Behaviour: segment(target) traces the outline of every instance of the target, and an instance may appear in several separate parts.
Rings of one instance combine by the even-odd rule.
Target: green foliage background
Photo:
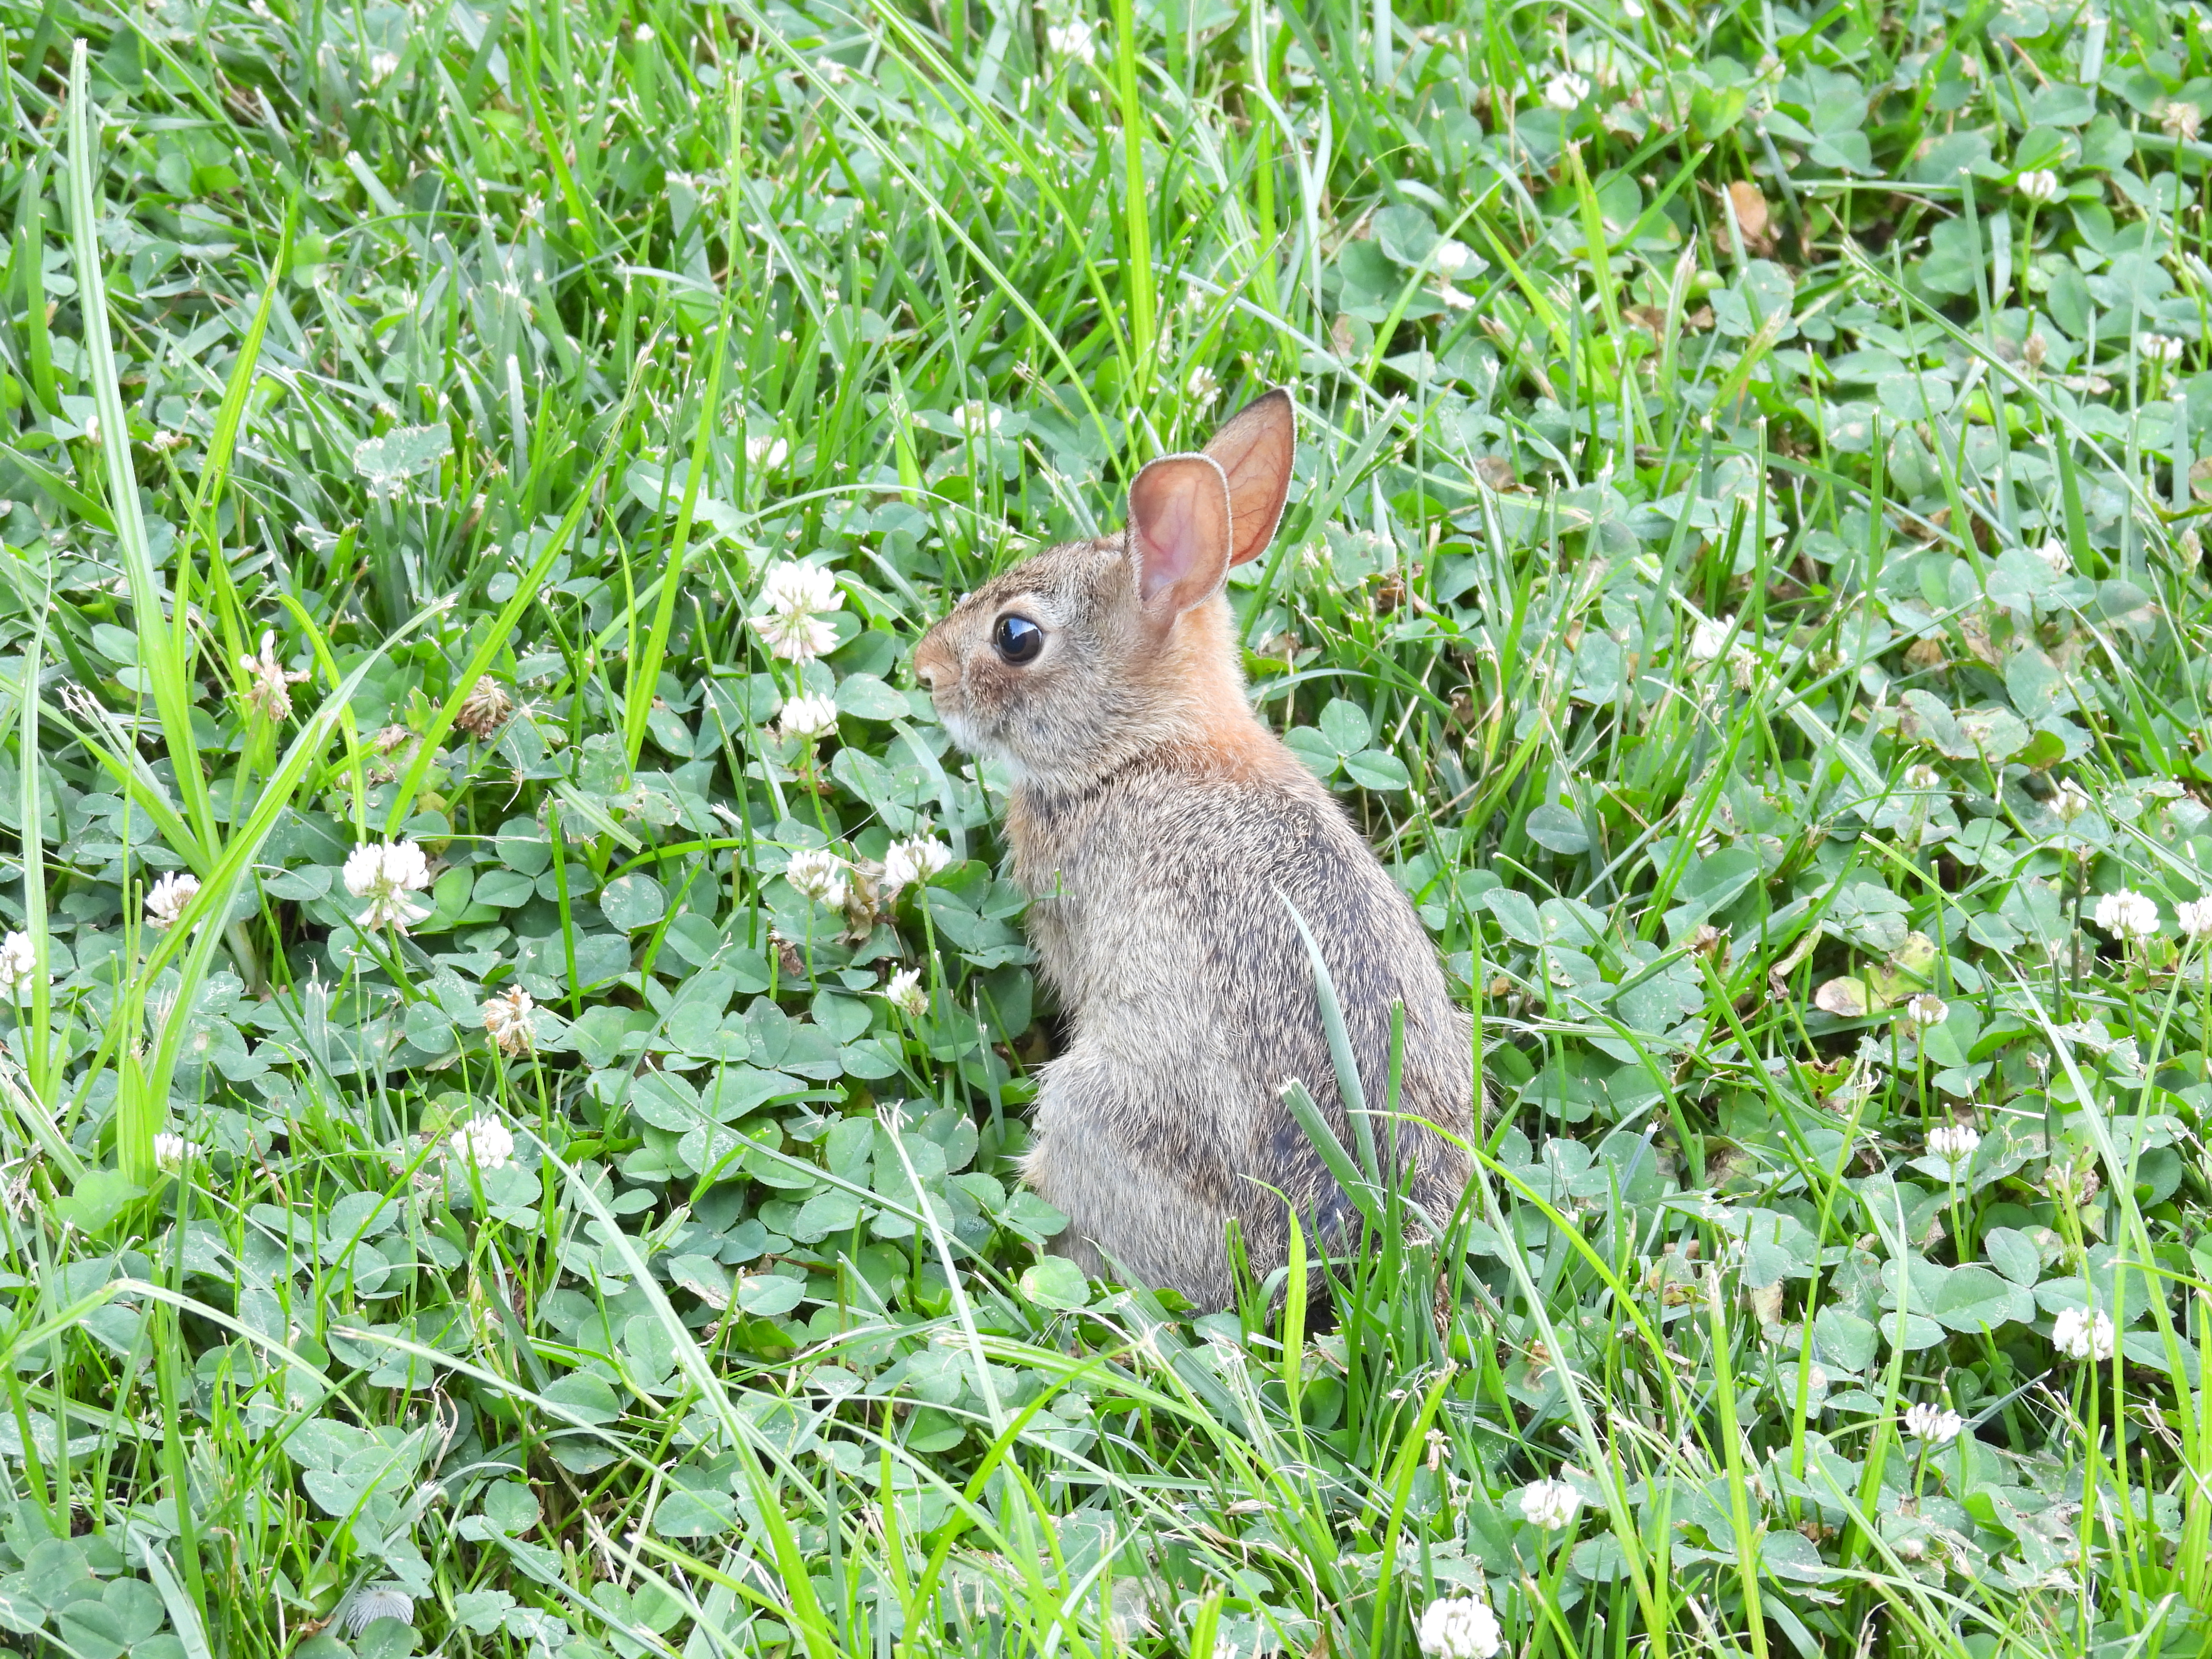
[[[6,1024],[0,1069],[0,1628],[33,1654],[1412,1653],[1431,1603],[1479,1597],[1519,1653],[2193,1654],[2212,1619],[2208,1184],[2208,593],[2198,526],[2212,491],[2204,11],[2166,3],[1464,7],[936,3],[908,9],[526,0],[4,3],[0,489]],[[1370,833],[1480,1019],[1498,1111],[1452,1231],[1293,1268],[1333,1288],[1327,1334],[1251,1295],[1208,1318],[1039,1255],[1060,1221],[1012,1171],[1053,1024],[997,854],[1005,780],[950,749],[905,656],[948,600],[1042,541],[1112,528],[1131,473],[1273,383],[1293,386],[1304,440],[1283,532],[1233,583],[1255,702]],[[348,860],[402,840],[431,860],[404,929],[368,920]],[[793,561],[832,574],[810,660],[774,655],[763,587]],[[1580,1498],[1565,1528],[1537,1525],[1520,1494],[1559,1478]],[[918,839],[946,854],[924,881],[884,878]],[[782,729],[801,696],[835,705],[821,736]]]

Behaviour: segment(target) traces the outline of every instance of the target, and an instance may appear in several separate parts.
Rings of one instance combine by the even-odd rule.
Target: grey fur
[[[1204,1309],[1224,1307],[1231,1291],[1224,1224],[1238,1218],[1255,1271],[1266,1275],[1287,1257],[1285,1200],[1334,1239],[1352,1212],[1279,1097],[1285,1079],[1303,1079],[1345,1146],[1355,1145],[1339,1095],[1308,955],[1282,901],[1286,896],[1312,927],[1341,1002],[1370,1107],[1385,1101],[1393,1006],[1406,1009],[1399,1122],[1376,1124],[1377,1146],[1412,1165],[1411,1196],[1439,1220],[1451,1211],[1468,1176],[1467,1155],[1437,1130],[1467,1139],[1472,1133],[1472,1025],[1453,1002],[1419,920],[1334,799],[1249,709],[1227,603],[1216,579],[1198,604],[1165,617],[1139,596],[1139,538],[1124,536],[1054,547],[971,593],[921,641],[915,664],[957,742],[1008,762],[1017,779],[1007,818],[1015,877],[1032,896],[1029,926],[1042,970],[1068,1011],[1073,1042],[1042,1069],[1025,1180],[1071,1219],[1061,1248],[1093,1275],[1109,1257],[1131,1281],[1176,1288]],[[991,647],[992,627],[1010,611],[1044,628],[1044,649],[1026,665],[1003,662]],[[1288,482],[1287,401],[1279,454],[1261,457]]]

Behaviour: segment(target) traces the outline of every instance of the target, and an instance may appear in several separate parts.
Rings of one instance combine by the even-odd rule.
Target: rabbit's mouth
[[[939,719],[957,747],[965,754],[1018,767],[1018,760],[1001,732],[989,728],[976,720],[967,708],[948,709],[939,706]]]
[[[938,710],[939,720],[956,745],[964,753],[977,754],[986,746],[984,740],[964,710],[949,710],[940,706]]]

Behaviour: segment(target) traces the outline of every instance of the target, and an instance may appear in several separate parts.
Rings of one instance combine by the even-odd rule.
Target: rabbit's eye
[[[1012,665],[1022,665],[1036,659],[1044,644],[1044,633],[1042,628],[1028,618],[1011,614],[1000,617],[993,629],[992,642],[994,649],[1003,660]]]

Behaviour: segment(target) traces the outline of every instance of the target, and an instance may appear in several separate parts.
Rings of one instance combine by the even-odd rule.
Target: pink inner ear
[[[1231,495],[1233,540],[1230,562],[1240,564],[1257,556],[1270,543],[1285,503],[1295,452],[1295,419],[1289,396],[1280,388],[1269,392],[1230,418],[1206,446],[1206,453],[1222,465]]]
[[[1147,602],[1185,578],[1194,563],[1200,533],[1194,502],[1185,495],[1176,495],[1163,501],[1143,529],[1147,555],[1143,562],[1141,592]]]
[[[1140,597],[1146,606],[1176,615],[1206,599],[1221,581],[1228,566],[1231,497],[1220,465],[1204,455],[1165,457],[1146,466],[1132,485],[1129,507],[1132,550],[1137,559]]]

